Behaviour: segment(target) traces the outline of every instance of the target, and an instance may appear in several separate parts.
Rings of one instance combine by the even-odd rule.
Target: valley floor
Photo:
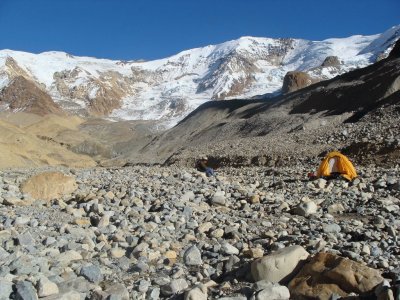
[[[389,280],[400,277],[400,178],[399,165],[389,168],[356,166],[359,176],[351,183],[340,180],[326,181],[322,179],[309,181],[306,174],[316,170],[317,165],[307,164],[298,166],[277,168],[263,167],[219,168],[215,177],[207,177],[191,168],[172,167],[141,167],[76,169],[57,167],[29,169],[6,169],[0,172],[0,298],[29,296],[44,299],[138,299],[181,299],[186,291],[185,299],[251,299],[272,299],[272,293],[282,289],[294,299],[311,299],[316,287],[301,288],[283,279],[272,287],[259,279],[269,280],[269,272],[280,277],[282,267],[261,275],[250,265],[260,257],[269,256],[281,249],[299,250],[290,246],[298,246],[309,253],[308,261],[318,253],[325,252],[333,254],[336,260],[344,256],[356,265],[352,271],[362,270],[361,281],[354,285],[345,273],[334,279],[324,279],[321,274],[315,274],[320,294],[356,295],[374,292],[373,286],[382,282],[381,275]],[[33,199],[22,187],[30,176],[48,171],[61,172],[75,181],[75,190],[48,200]],[[324,273],[333,266],[326,264]]]

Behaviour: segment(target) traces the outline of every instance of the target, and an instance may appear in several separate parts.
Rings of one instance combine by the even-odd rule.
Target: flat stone
[[[15,299],[18,300],[38,300],[38,296],[36,292],[36,290],[33,286],[31,282],[25,281],[18,281],[16,285]]]
[[[225,254],[231,255],[235,255],[239,254],[239,250],[235,247],[231,245],[228,243],[223,243],[221,249]]]
[[[14,274],[19,275],[28,275],[32,273],[34,271],[35,263],[31,256],[25,255],[23,255],[13,260],[11,264],[9,265],[10,269]]]
[[[96,283],[97,283],[103,280],[103,276],[99,267],[95,265],[85,265],[87,266],[83,266],[80,271],[80,275],[84,277],[91,282]]]
[[[32,236],[29,232],[25,232],[25,233],[18,235],[17,240],[19,245],[24,246],[24,247],[31,246],[35,244],[35,241]]]
[[[269,255],[259,259],[255,260],[251,265],[251,272],[253,277],[256,281],[265,280],[276,283],[289,281],[301,267],[305,260],[308,258],[309,254],[303,247],[297,245],[284,248],[274,252]]]
[[[324,232],[327,233],[339,233],[341,231],[341,227],[337,224],[333,223],[331,224],[323,224],[322,227]]]
[[[69,264],[73,261],[81,260],[83,259],[81,254],[78,252],[74,250],[68,250],[60,254],[58,259],[60,263],[65,264]]]
[[[126,250],[124,249],[118,248],[114,248],[110,250],[110,256],[114,258],[120,258],[124,256],[125,256],[126,252]]]
[[[55,283],[51,281],[46,278],[40,278],[37,284],[37,289],[38,295],[40,298],[49,296],[54,295],[59,293],[59,289],[56,283]]]
[[[6,300],[10,299],[10,296],[13,291],[12,287],[13,285],[11,281],[6,280],[2,278],[0,278],[0,300]]]

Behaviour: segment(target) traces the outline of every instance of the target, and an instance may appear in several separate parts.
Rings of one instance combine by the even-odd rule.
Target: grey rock
[[[13,291],[12,286],[13,286],[12,282],[9,281],[4,279],[0,278],[0,300],[6,300],[10,299],[10,296]]]
[[[37,284],[37,288],[38,296],[42,298],[43,297],[45,297],[57,294],[59,293],[59,290],[57,284],[51,281],[44,277],[45,278],[40,278],[40,279]]]
[[[0,248],[0,261],[2,261],[6,259],[10,254],[5,250],[1,247]]]
[[[225,206],[226,202],[225,192],[221,191],[217,191],[213,196],[211,200],[211,203],[215,205]]]
[[[151,285],[152,284],[148,281],[146,280],[142,280],[139,282],[138,291],[143,293],[147,292],[149,288]]]
[[[201,265],[203,262],[201,257],[201,253],[199,249],[194,245],[193,245],[186,250],[184,254],[184,260],[185,264],[190,266],[193,265]]]
[[[339,233],[341,231],[341,227],[337,224],[331,223],[333,224],[323,224],[323,231],[326,233]]]
[[[18,244],[25,247],[31,246],[35,244],[35,241],[32,236],[29,232],[24,232],[26,233],[20,234],[17,238]]]
[[[151,300],[158,300],[160,295],[160,288],[156,287],[150,287],[146,294],[146,299]]]
[[[285,286],[280,285],[276,283],[264,283],[263,286],[262,290],[258,292],[255,298],[255,300],[286,300],[290,298],[290,293],[287,287]],[[259,288],[260,286],[262,284],[259,284]]]
[[[223,243],[221,247],[221,250],[226,254],[231,255],[235,255],[239,254],[239,250],[235,247],[231,245],[228,243]]]
[[[32,273],[35,269],[35,265],[33,260],[31,256],[24,255],[17,258],[9,265],[10,269],[14,274],[19,275],[27,275]]]
[[[18,281],[16,285],[15,299],[18,300],[38,300],[38,296],[36,292],[36,290],[33,286],[31,282],[25,281]]]
[[[307,201],[309,202],[303,202],[299,205],[293,209],[293,213],[294,213],[301,216],[305,216],[305,217],[316,213],[318,208],[316,204],[312,201]]]
[[[181,292],[188,288],[188,284],[186,280],[184,279],[174,279],[176,280],[172,280],[169,284],[167,284],[161,287],[161,293],[166,296],[169,296],[180,293]]]
[[[97,283],[103,280],[103,276],[101,272],[101,269],[96,265],[85,265],[87,266],[83,266],[80,271],[80,275],[84,277],[91,282],[96,283]]]

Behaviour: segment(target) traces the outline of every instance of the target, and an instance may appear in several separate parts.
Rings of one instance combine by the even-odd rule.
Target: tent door
[[[338,158],[337,157],[333,157],[329,159],[329,172],[332,173],[338,173],[339,171],[337,167],[337,162]]]

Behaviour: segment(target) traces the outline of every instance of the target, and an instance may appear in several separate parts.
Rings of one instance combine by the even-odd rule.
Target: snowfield
[[[198,106],[211,99],[247,98],[268,93],[279,93],[286,72],[295,70],[308,72],[312,76],[320,76],[324,79],[328,79],[353,69],[363,67],[375,62],[378,57],[386,55],[400,35],[400,25],[391,28],[384,33],[368,36],[355,35],[347,38],[333,38],[320,41],[311,41],[299,39],[277,39],[253,37],[244,37],[217,45],[213,45],[184,51],[167,58],[145,62],[112,60],[73,56],[67,53],[54,51],[37,54],[8,50],[0,50],[0,89],[8,85],[14,76],[22,75],[36,82],[51,95],[56,102],[70,102],[85,110],[96,97],[107,95],[113,90],[116,98],[121,103],[120,108],[113,110],[110,117],[126,119],[162,119],[173,125]],[[321,67],[322,62],[329,56],[337,56],[341,63],[340,67]],[[12,60],[20,68],[10,67]]]

